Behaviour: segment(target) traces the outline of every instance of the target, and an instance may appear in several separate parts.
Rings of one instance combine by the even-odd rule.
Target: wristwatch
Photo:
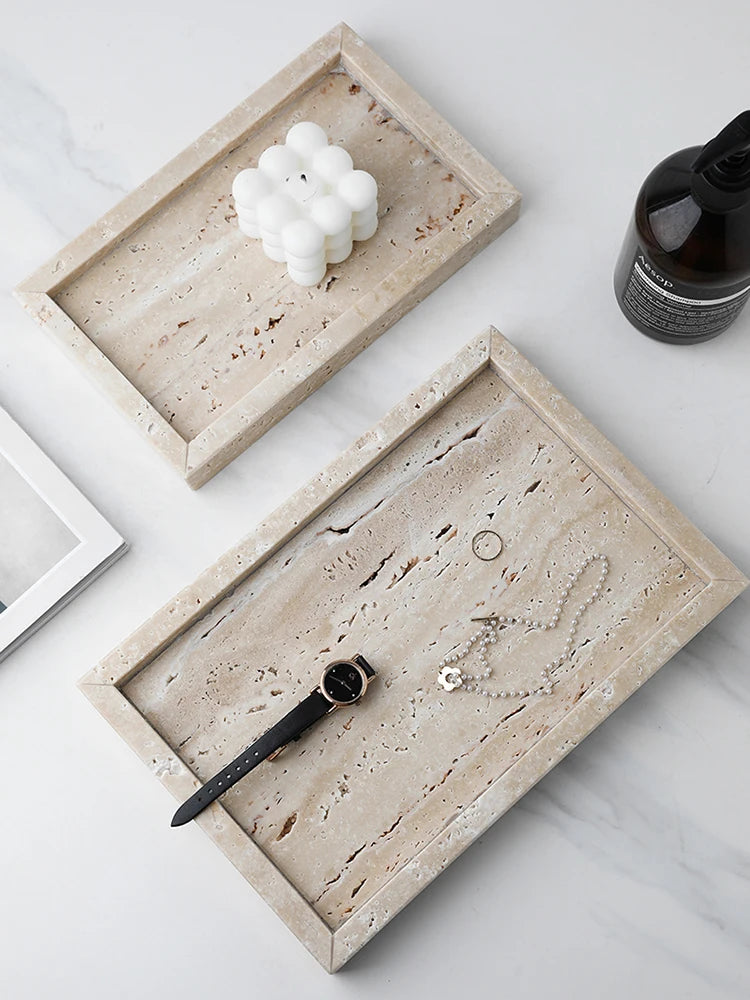
[[[265,760],[275,759],[291,741],[299,739],[306,730],[322,718],[339,708],[355,704],[362,698],[376,672],[360,653],[349,659],[341,659],[331,662],[323,671],[320,682],[307,697],[190,797],[176,812],[171,823],[174,828],[190,821],[212,802]]]

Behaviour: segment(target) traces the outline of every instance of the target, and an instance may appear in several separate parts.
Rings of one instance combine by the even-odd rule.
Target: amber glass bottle
[[[692,147],[677,152],[658,165],[646,179],[638,195],[633,216],[615,271],[615,292],[623,313],[636,328],[651,337],[673,343],[696,343],[716,337],[735,320],[750,296],[750,110],[741,114],[704,147]]]

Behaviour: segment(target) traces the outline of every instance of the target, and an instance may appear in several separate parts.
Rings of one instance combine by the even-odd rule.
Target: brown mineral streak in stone
[[[282,715],[315,684],[326,661],[363,651],[379,672],[365,700],[353,710],[335,712],[274,762],[266,763],[222,798],[226,809],[333,929],[364,907],[470,803],[565,718],[569,711],[705,586],[703,581],[649,528],[501,378],[487,368],[130,681],[122,691],[198,777],[204,781]],[[583,616],[572,661],[558,670],[554,697],[490,702],[461,692],[449,696],[436,685],[436,663],[466,638],[474,614],[522,612],[548,616],[564,578],[586,553],[607,553],[611,568],[604,595]],[[505,677],[527,687],[564,642],[565,615],[559,629],[542,633],[507,628],[493,655],[496,682]],[[470,553],[473,534],[488,525],[502,536],[505,548],[497,561],[481,562]]]
[[[265,728],[314,683],[324,662],[358,646],[377,662],[381,698],[331,717],[273,764],[269,763],[197,818],[199,824],[328,971],[335,971],[438,874],[748,585],[746,577],[633,466],[498,332],[491,328],[467,346],[87,674],[81,689],[175,796],[183,801],[203,778]],[[612,569],[606,591],[579,628],[572,669],[565,663],[552,699],[461,706],[435,685],[434,661],[466,638],[466,614],[505,602],[535,611],[545,587],[553,600],[555,574],[605,542]],[[535,678],[524,673],[550,654],[531,640],[551,638],[508,629],[496,649],[503,671],[519,688]],[[493,571],[466,554],[474,529],[492,524],[508,543]],[[354,584],[371,578],[357,599]],[[298,568],[308,587],[296,586]]]
[[[461,213],[469,211],[476,198],[452,173],[344,72],[338,70],[298,96],[236,148],[164,204],[135,232],[56,293],[55,301],[186,441],[190,441],[324,329],[422,246],[419,241],[457,223]],[[230,192],[233,177],[242,168],[256,164],[260,153],[272,143],[282,141],[289,127],[298,120],[314,120],[326,129],[332,142],[346,145],[356,165],[371,172],[378,182],[380,225],[374,238],[357,245],[348,261],[330,268],[320,286],[308,290],[292,283],[283,266],[266,258],[258,241],[247,239],[238,231]]]

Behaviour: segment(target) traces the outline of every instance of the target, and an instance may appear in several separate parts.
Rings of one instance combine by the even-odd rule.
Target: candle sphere
[[[290,278],[298,284],[309,286],[317,284],[324,278],[327,265],[344,261],[352,252],[353,241],[370,239],[378,227],[377,182],[368,172],[355,168],[351,156],[343,147],[329,144],[326,132],[314,122],[299,122],[289,130],[284,143],[271,146],[260,155],[257,167],[244,169],[234,179],[232,190],[240,230],[247,236],[261,239],[264,253],[272,260],[286,263]]]
[[[353,170],[341,177],[338,186],[338,193],[350,206],[353,212],[359,213],[371,208],[375,202],[377,195],[377,186],[372,175],[361,170]]]
[[[307,160],[314,156],[316,151],[328,145],[328,138],[326,132],[314,122],[299,122],[288,131],[285,142],[286,147],[292,149],[302,158]]]
[[[289,174],[299,169],[301,162],[300,157],[291,149],[283,145],[276,145],[268,148],[261,155],[258,162],[258,169],[274,181],[284,181]]]
[[[353,170],[353,161],[349,153],[344,148],[339,146],[329,145],[317,152],[313,159],[313,170],[328,184],[333,186],[345,175]]]

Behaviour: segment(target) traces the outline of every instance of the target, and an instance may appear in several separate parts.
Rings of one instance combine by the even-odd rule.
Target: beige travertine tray
[[[76,362],[181,472],[193,488],[202,485],[512,223],[518,215],[520,196],[507,180],[458,134],[346,25],[337,26],[15,290],[20,300]],[[292,283],[283,266],[266,259],[259,243],[240,234],[230,193],[233,177],[301,120],[313,120],[325,128],[332,142],[344,144],[358,166],[374,174],[379,186],[379,231],[368,241],[357,244],[349,260],[330,268],[320,285],[309,290]]]
[[[359,707],[332,714],[276,761],[265,763],[198,817],[201,826],[328,971],[334,971],[709,621],[747,585],[745,577],[498,333],[492,329],[477,339],[124,643],[81,681],[84,692],[180,801],[306,695],[329,660],[363,651],[380,675]],[[466,639],[476,613],[550,615],[559,585],[584,556],[598,552],[606,554],[611,567],[605,591],[582,618],[571,660],[559,670],[553,696],[490,701],[460,690],[449,694],[436,684],[436,663]],[[559,628],[545,633],[509,629],[494,653],[496,674],[525,689],[560,647],[573,609],[566,605]],[[500,558],[484,563],[471,554],[471,538],[488,525],[504,539]],[[170,823],[172,806],[165,801],[164,824]]]

